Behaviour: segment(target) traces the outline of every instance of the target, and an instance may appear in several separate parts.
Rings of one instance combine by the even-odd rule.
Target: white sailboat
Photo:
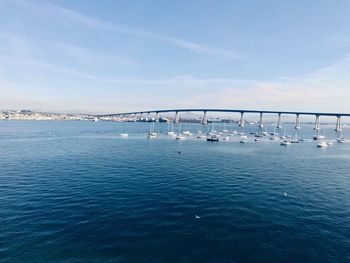
[[[322,141],[318,143],[317,146],[319,148],[323,148],[328,147],[328,144],[326,142]]]
[[[181,123],[179,123],[178,133],[177,134],[175,138],[177,139],[175,140],[184,140],[187,138],[185,136],[181,135]]]
[[[174,125],[172,121],[171,126],[170,128],[170,124],[168,121],[168,130],[166,134],[172,137],[176,137],[176,133],[172,130],[175,130],[173,129],[173,125]]]
[[[121,123],[121,130],[120,137],[125,138],[126,138],[130,135],[129,134],[122,131],[124,130],[123,123]]]
[[[248,141],[248,137],[244,135],[240,137],[240,143],[247,143]]]
[[[231,138],[227,135],[222,138],[224,141],[229,141],[230,139]]]
[[[228,131],[230,130],[226,129],[226,122],[224,122],[223,126],[223,130],[220,132],[225,133],[226,133],[226,134],[230,132]]]
[[[280,136],[280,139],[285,140],[287,136],[286,135],[286,127],[284,127],[284,131],[283,135]]]
[[[206,139],[208,140],[206,141],[214,142],[218,142],[219,141],[219,137],[218,136],[214,134],[215,135],[208,135]]]
[[[158,133],[154,131],[155,127],[155,123],[153,121],[151,126],[150,124],[150,129],[147,137],[151,139],[156,138],[157,138],[159,134]]]
[[[299,143],[298,132],[298,130],[295,131],[294,139],[290,141],[292,142],[290,143]]]
[[[183,131],[182,134],[186,136],[192,136],[192,133],[190,131],[186,130],[187,131]]]
[[[283,136],[280,136],[280,137],[283,141],[279,144],[282,146],[288,146],[292,144],[290,143],[292,143],[290,139],[287,139],[287,138],[292,136],[287,136],[287,131],[285,126],[284,131],[284,132]]]
[[[320,129],[316,129],[315,134],[313,137],[313,140],[321,140],[325,139],[325,136],[320,134],[321,133],[321,129],[319,128]]]
[[[337,138],[337,142],[340,143],[344,143],[345,141],[345,139],[342,135],[342,130],[340,130],[340,133],[338,137]]]
[[[341,137],[339,138],[337,138],[337,142],[340,143],[344,143],[346,141],[345,138]]]
[[[285,140],[281,142],[280,145],[283,146],[287,146],[291,144],[291,141],[287,140]]]
[[[201,139],[205,139],[206,137],[205,133],[204,135],[203,132],[203,127],[202,129],[203,125],[201,125],[201,130],[199,130],[198,129],[196,138]]]

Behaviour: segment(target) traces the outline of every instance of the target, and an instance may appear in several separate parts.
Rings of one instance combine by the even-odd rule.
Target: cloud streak
[[[44,62],[27,60],[22,62],[22,66],[35,68],[61,76],[67,76],[62,79],[81,79],[80,85],[91,82],[103,84],[103,88],[99,92],[95,89],[89,90],[87,85],[84,94],[80,94],[80,98],[74,103],[82,109],[89,110],[96,110],[102,112],[115,112],[129,110],[137,110],[135,106],[146,109],[153,108],[190,107],[206,107],[243,108],[279,110],[303,110],[328,111],[327,102],[338,103],[334,110],[348,112],[346,99],[349,95],[342,86],[334,88],[314,80],[311,84],[308,79],[301,78],[282,82],[274,80],[265,81],[253,80],[243,80],[227,78],[200,78],[192,76],[175,76],[168,78],[153,79],[135,78],[106,78],[77,70]],[[52,100],[52,92],[58,94],[66,95],[64,90],[60,91],[56,90],[56,86],[52,85],[51,92],[44,86],[42,91],[31,90],[31,97],[26,98],[28,102],[39,101],[38,94],[45,93],[50,97],[40,99],[44,102]],[[15,79],[1,85],[5,90],[4,94],[11,94],[10,89],[18,89],[23,83]],[[62,108],[69,110],[71,101],[55,95],[55,100],[62,102]],[[91,104],[89,99],[91,94],[97,96],[96,101]],[[108,98],[102,98],[98,99],[101,92],[110,94]],[[322,91],[316,93],[314,87],[318,87],[323,84]],[[133,87],[141,87],[137,96],[133,91]],[[343,102],[339,98],[339,93],[344,95]],[[71,83],[69,87],[73,90],[75,85]]]
[[[50,97],[40,97],[44,101],[50,101],[53,93],[57,95],[55,100],[62,101],[62,107],[68,110],[70,101],[64,98],[66,90],[55,90],[61,83],[53,83],[45,87],[45,76],[52,74],[58,79],[62,79],[70,92],[75,90],[75,85],[85,86],[85,93],[94,96],[98,96],[100,92],[110,94],[98,105],[94,104],[94,108],[87,106],[89,98],[82,94],[75,104],[81,104],[80,108],[88,110],[95,110],[107,112],[114,112],[120,110],[112,106],[114,101],[121,111],[128,110],[137,110],[132,105],[137,105],[142,108],[151,108],[188,107],[212,107],[264,109],[305,110],[326,111],[328,101],[337,106],[334,111],[348,111],[346,99],[349,95],[347,88],[349,80],[347,73],[350,69],[349,55],[325,67],[304,75],[264,80],[225,78],[202,78],[189,75],[176,75],[166,78],[122,78],[110,76],[105,76],[69,66],[52,63],[45,60],[41,60],[35,56],[36,51],[28,47],[23,39],[15,38],[16,45],[12,46],[12,53],[1,55],[0,69],[3,68],[0,89],[4,95],[3,101],[7,96],[9,102],[23,90],[25,95],[26,89],[22,88],[29,85],[30,95],[26,98],[21,95],[22,105],[27,99],[28,103],[41,100],[37,96],[51,93]],[[6,68],[10,69],[10,72],[25,72],[29,79],[6,75]],[[134,87],[143,95],[135,97]],[[126,100],[133,101],[132,104],[122,102]],[[103,87],[97,90],[96,86]],[[121,100],[120,93],[124,94]],[[338,95],[342,93],[342,99]],[[334,87],[335,83],[340,84]],[[15,96],[10,96],[12,92]]]
[[[156,40],[197,54],[219,56],[223,58],[236,59],[240,56],[229,50],[208,46],[188,40],[97,19],[65,8],[49,2],[31,2],[16,0],[19,10],[27,12],[38,22],[52,20],[53,24],[46,25],[50,30],[47,40],[37,39],[32,35],[24,33],[22,37],[15,33],[10,33],[12,28],[2,28],[9,31],[0,33],[0,88],[2,105],[45,105],[44,110],[50,110],[51,104],[55,100],[55,109],[61,108],[68,110],[73,107],[94,111],[113,112],[152,108],[193,107],[209,107],[298,110],[329,111],[329,104],[333,107],[332,111],[349,111],[347,99],[350,95],[349,87],[350,79],[350,56],[346,55],[329,65],[305,74],[282,77],[267,74],[263,80],[249,76],[245,78],[234,78],[231,74],[236,68],[230,66],[225,68],[226,59],[221,59],[220,71],[202,71],[204,61],[187,61],[195,65],[182,68],[182,64],[168,67],[164,70],[159,65],[169,65],[172,61],[156,64],[151,57],[151,61],[143,61],[142,56],[138,58],[142,64],[123,56],[129,53],[118,46],[118,42],[112,42],[105,46],[113,48],[93,49],[87,48],[86,43],[97,33],[117,34],[141,39]],[[84,38],[77,37],[79,45],[66,44],[62,38],[61,43],[56,41],[58,34],[52,37],[50,33],[58,25],[61,34],[62,25],[73,28],[72,33],[83,31]],[[33,24],[28,23],[26,29],[39,24],[34,19]],[[40,24],[35,32],[41,32]],[[116,49],[122,56],[115,55]],[[5,3],[13,6],[13,1]],[[130,52],[130,57],[138,56]],[[212,63],[207,58],[204,63]],[[172,54],[175,59],[177,54]],[[89,46],[99,47],[93,44]],[[36,34],[42,36],[46,34]]]
[[[29,9],[36,10],[42,15],[54,16],[58,20],[62,20],[62,18],[68,19],[70,21],[74,22],[92,29],[111,32],[131,36],[137,38],[150,39],[167,43],[192,52],[203,55],[210,55],[223,57],[229,59],[239,59],[243,56],[230,50],[210,46],[188,40],[154,32],[146,30],[140,28],[132,27],[122,24],[113,23],[91,17],[55,4],[44,1],[40,2],[40,4],[34,4],[34,2],[28,2],[24,0],[17,0],[14,2],[18,5]]]

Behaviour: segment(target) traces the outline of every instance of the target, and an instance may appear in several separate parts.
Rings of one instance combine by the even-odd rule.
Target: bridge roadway
[[[295,115],[307,115],[322,116],[345,117],[350,117],[350,113],[333,113],[319,112],[285,111],[260,110],[233,109],[216,109],[196,108],[189,108],[185,109],[171,109],[155,110],[139,111],[119,113],[111,114],[97,115],[97,117],[116,117],[132,115],[139,114],[164,113],[175,112],[173,113],[179,112],[177,113],[184,112],[213,112],[236,113],[255,113],[262,114]]]
[[[277,127],[281,129],[281,115],[296,115],[295,129],[300,129],[300,115],[311,115],[315,116],[315,125],[314,129],[317,131],[320,130],[320,116],[332,116],[337,118],[335,131],[342,131],[341,124],[341,117],[350,117],[350,113],[337,113],[315,112],[308,112],[286,111],[257,110],[230,109],[216,109],[198,108],[174,109],[139,111],[120,113],[102,115],[98,115],[95,117],[124,117],[132,115],[136,115],[149,114],[156,113],[156,121],[158,121],[160,113],[166,113],[175,112],[175,117],[174,122],[180,122],[179,115],[180,112],[203,112],[202,124],[207,124],[207,113],[210,112],[235,113],[240,113],[241,117],[239,123],[242,128],[245,122],[243,117],[245,113],[258,113],[260,116],[259,127],[263,128],[263,114],[278,114],[278,118]]]

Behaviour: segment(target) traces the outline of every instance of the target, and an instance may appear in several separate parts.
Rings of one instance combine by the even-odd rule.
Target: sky
[[[135,1],[123,0],[79,1],[55,0],[40,1],[34,0],[0,0],[0,109],[27,109],[47,111],[106,113],[158,109],[181,108],[218,108],[299,111],[350,112],[350,1],[301,1],[193,0],[189,1],[139,0]]]

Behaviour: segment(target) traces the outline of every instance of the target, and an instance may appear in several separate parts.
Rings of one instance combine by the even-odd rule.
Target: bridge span
[[[100,118],[107,117],[126,117],[135,116],[139,115],[141,119],[143,114],[155,114],[156,116],[155,120],[158,121],[159,119],[159,114],[164,113],[175,113],[174,122],[180,122],[179,113],[188,112],[203,112],[202,123],[207,125],[207,113],[211,112],[232,113],[240,113],[240,126],[244,126],[244,114],[259,114],[259,126],[263,126],[263,114],[275,114],[278,116],[277,127],[281,128],[281,119],[282,115],[296,115],[295,125],[295,129],[300,129],[300,116],[302,115],[315,116],[315,125],[314,129],[319,131],[320,127],[320,116],[336,117],[336,126],[335,130],[340,132],[341,128],[341,117],[350,117],[350,113],[321,112],[314,112],[292,111],[283,111],[261,110],[234,109],[223,109],[213,108],[209,109],[205,108],[186,108],[182,109],[168,109],[154,110],[138,111],[118,113],[111,114],[97,115],[96,117]]]

